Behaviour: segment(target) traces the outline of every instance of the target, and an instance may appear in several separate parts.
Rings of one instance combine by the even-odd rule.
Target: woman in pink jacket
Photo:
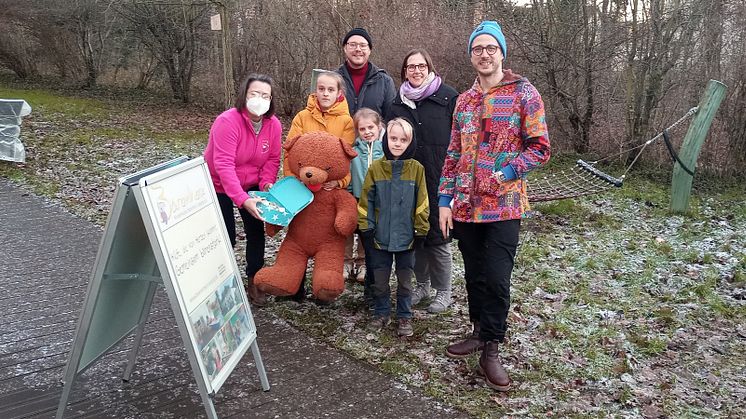
[[[253,304],[260,306],[266,303],[266,296],[253,286],[253,275],[263,266],[265,241],[263,223],[258,217],[256,205],[259,200],[248,197],[247,191],[258,190],[266,191],[276,182],[280,162],[282,129],[280,121],[274,114],[274,104],[271,78],[265,75],[251,74],[242,83],[234,106],[217,117],[210,130],[209,141],[204,152],[204,157],[207,163],[217,195],[224,221],[233,247],[236,241],[234,206],[238,207],[243,223],[246,236],[246,253],[248,284],[247,291]]]

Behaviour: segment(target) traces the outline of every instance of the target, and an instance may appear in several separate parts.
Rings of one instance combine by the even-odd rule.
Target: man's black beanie
[[[342,44],[345,45],[350,37],[357,35],[361,36],[361,37],[365,38],[368,43],[371,50],[373,46],[372,40],[369,34],[365,29],[361,28],[353,28],[344,36]]]

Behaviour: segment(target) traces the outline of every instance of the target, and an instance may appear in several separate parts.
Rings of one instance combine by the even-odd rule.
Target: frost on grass
[[[635,181],[633,176],[621,191],[577,200],[561,205],[536,205],[537,217],[524,221],[513,280],[510,330],[500,355],[516,384],[509,394],[499,394],[487,389],[474,371],[478,356],[455,362],[442,354],[446,344],[470,333],[462,260],[454,245],[454,303],[446,313],[429,315],[422,306],[415,308],[414,336],[405,340],[397,338],[394,325],[381,332],[371,332],[366,326],[371,319],[359,284],[349,283],[346,291],[332,306],[322,307],[310,302],[272,301],[266,310],[303,331],[424,391],[442,403],[482,416],[593,416],[664,417],[668,416],[745,417],[746,389],[746,214],[743,210],[744,191],[727,195],[712,191],[698,191],[691,216],[674,216],[667,213],[668,186]],[[63,112],[31,115],[26,126],[27,164],[22,167],[4,168],[1,174],[59,201],[71,211],[102,225],[107,216],[116,178],[181,155],[201,155],[213,115],[165,109],[119,109],[109,118],[65,118]],[[272,263],[283,233],[267,241],[267,263]],[[235,248],[239,265],[243,265],[244,241]]]

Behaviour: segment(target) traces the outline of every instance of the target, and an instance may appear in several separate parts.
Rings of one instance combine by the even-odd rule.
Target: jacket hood
[[[524,77],[518,74],[513,72],[509,69],[503,69],[503,77],[501,81],[497,85],[490,89],[490,90],[507,85],[520,82],[527,82],[528,80]],[[477,77],[472,87],[474,89],[481,92],[482,88],[479,82],[479,77]]]
[[[489,89],[491,91],[500,87],[510,84],[522,82],[526,82],[529,80],[521,75],[513,72],[509,69],[505,69],[503,72],[503,79],[495,86]],[[478,92],[482,92],[482,85],[479,84],[479,76],[474,80],[474,84],[470,87]]]
[[[342,100],[334,103],[331,108],[324,112],[328,115],[336,116],[345,115],[349,115],[349,109],[348,104],[346,98],[344,96]],[[314,115],[321,118],[322,112],[319,106],[317,97],[314,92],[308,96],[306,109]]]
[[[417,140],[415,132],[413,128],[412,135],[412,140],[407,148],[402,155],[396,158],[392,155],[390,150],[388,146],[388,133],[385,134],[382,140],[383,142],[383,151],[385,156],[387,160],[403,160],[410,159],[414,158],[415,152],[417,148]]]

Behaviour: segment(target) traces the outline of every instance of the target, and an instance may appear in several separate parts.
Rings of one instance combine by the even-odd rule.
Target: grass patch
[[[547,215],[562,216],[569,217],[577,214],[580,209],[573,199],[566,199],[565,200],[553,201],[546,203],[539,203],[535,205],[535,209],[536,209]]]
[[[35,89],[33,90],[27,90],[13,89],[0,86],[0,97],[6,98],[21,99],[25,100],[32,108],[32,114],[35,118],[37,113],[47,117],[57,114],[64,114],[66,118],[97,117],[105,117],[114,109],[99,100],[87,98],[78,98],[66,96],[61,96],[53,91]]]

